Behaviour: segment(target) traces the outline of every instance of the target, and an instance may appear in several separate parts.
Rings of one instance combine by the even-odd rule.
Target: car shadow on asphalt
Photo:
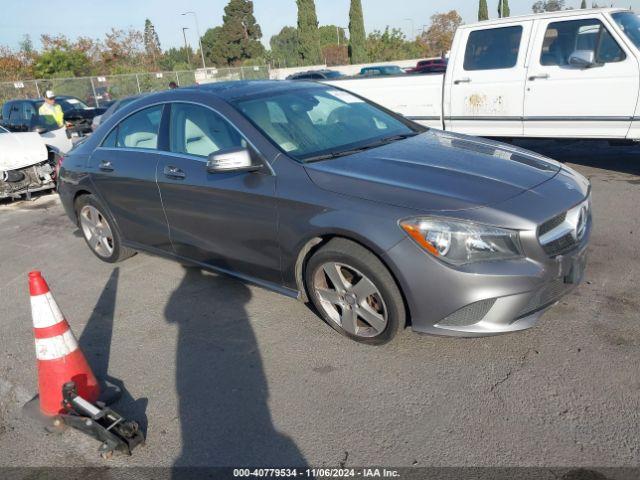
[[[182,467],[205,466],[219,466],[236,467],[249,466],[274,467],[307,465],[305,458],[291,439],[277,430],[273,423],[268,405],[269,391],[258,344],[246,308],[251,296],[251,290],[243,283],[191,267],[185,267],[184,277],[170,297],[165,309],[165,321],[178,326],[178,336],[176,358],[176,383],[182,443],[181,454],[174,464],[178,473]]]
[[[109,374],[109,364],[111,348],[119,275],[119,268],[116,267],[105,285],[88,321],[78,341],[81,348],[92,368],[93,372],[100,382],[107,382],[121,389],[122,395],[113,406],[114,410],[121,414],[129,420],[136,420],[146,437],[147,427],[146,409],[148,402],[147,398],[134,399],[127,390],[122,380],[115,378]]]

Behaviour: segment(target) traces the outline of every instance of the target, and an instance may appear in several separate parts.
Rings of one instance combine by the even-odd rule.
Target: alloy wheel
[[[336,262],[328,262],[321,265],[316,271],[313,278],[313,288],[320,302],[321,307],[329,318],[347,332],[355,336],[368,338],[377,336],[383,332],[387,326],[388,320],[388,312],[381,294],[377,286],[363,273],[348,265]]]
[[[83,233],[87,242],[94,251],[100,256],[106,258],[110,257],[113,253],[114,247],[114,241],[112,231],[108,222],[102,213],[96,208],[90,205],[84,205],[80,212],[80,222]]]

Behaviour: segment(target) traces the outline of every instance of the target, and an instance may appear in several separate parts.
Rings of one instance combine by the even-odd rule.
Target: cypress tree
[[[145,48],[147,55],[151,57],[155,62],[161,54],[161,48],[159,38],[156,31],[154,26],[150,20],[146,18],[143,36],[143,40]]]
[[[480,21],[487,20],[489,19],[487,1],[485,0],[480,0],[479,5],[478,16],[478,20]]]
[[[510,12],[509,1],[507,0],[498,0],[498,13],[500,18],[508,17],[510,16]]]
[[[350,60],[352,64],[367,63],[366,40],[366,35],[361,0],[351,0],[349,15],[349,46],[348,51]]]
[[[317,15],[314,0],[296,0],[298,9],[298,22],[299,50],[303,63],[308,65],[319,64],[321,61],[321,56]]]
[[[253,13],[253,2],[249,0],[229,0],[224,10],[223,23],[218,41],[220,48],[220,53],[226,60],[229,65],[239,64],[245,60],[258,58],[264,55],[264,48],[260,41],[262,34],[260,26],[257,22]]]
[[[587,8],[587,4],[586,0],[582,0],[580,9],[585,9]]]

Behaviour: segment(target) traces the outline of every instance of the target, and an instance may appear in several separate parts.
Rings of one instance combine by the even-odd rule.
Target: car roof
[[[224,100],[231,101],[244,97],[256,95],[284,93],[291,91],[301,90],[312,87],[318,87],[318,83],[312,82],[281,80],[250,80],[246,81],[226,81],[181,88],[182,91],[196,91],[210,93]]]
[[[480,26],[495,25],[540,19],[558,18],[587,15],[597,13],[610,13],[628,12],[633,13],[629,9],[619,8],[592,8],[590,9],[575,9],[531,14],[494,19],[462,25],[458,28],[465,29],[474,28]]]

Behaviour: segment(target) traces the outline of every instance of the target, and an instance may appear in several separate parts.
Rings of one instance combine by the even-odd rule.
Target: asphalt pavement
[[[76,228],[66,218],[55,194],[41,195],[33,201],[0,204],[0,466],[102,465],[125,466],[273,466],[296,465],[331,466],[640,466],[639,404],[640,400],[640,147],[611,147],[606,144],[534,142],[524,144],[568,163],[593,181],[594,226],[585,283],[546,314],[535,328],[521,333],[478,339],[441,338],[406,332],[384,347],[364,347],[336,334],[302,303],[239,281],[141,253],[118,265],[103,264],[91,254]],[[20,416],[20,405],[38,390],[26,277],[31,269],[41,269],[97,375],[125,385],[126,393],[115,409],[143,424],[148,442],[130,457],[115,457],[107,463],[97,455],[97,443],[72,431],[60,436],[46,434]]]

